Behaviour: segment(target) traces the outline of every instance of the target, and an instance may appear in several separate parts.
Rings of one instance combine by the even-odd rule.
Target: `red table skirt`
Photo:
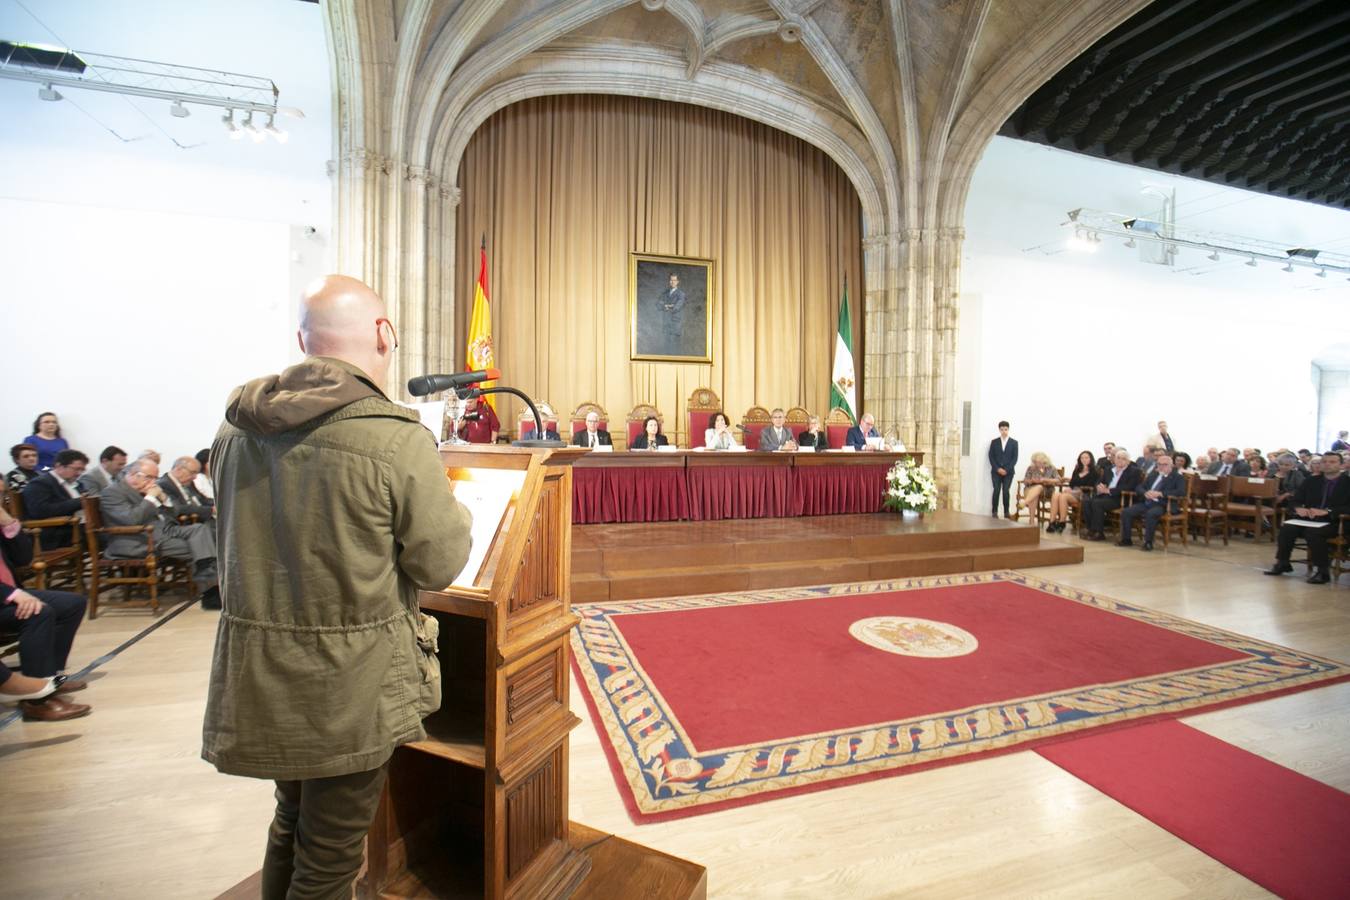
[[[817,466],[792,468],[793,492],[796,505],[792,513],[796,515],[818,515],[877,512],[881,510],[889,465],[869,466],[854,465],[845,467]]]
[[[690,518],[696,520],[783,517],[796,514],[791,491],[791,469],[785,466],[763,467],[729,466],[701,466],[687,469]]]
[[[670,521],[690,518],[687,482],[684,469],[677,467],[624,467],[573,468],[573,524]]]

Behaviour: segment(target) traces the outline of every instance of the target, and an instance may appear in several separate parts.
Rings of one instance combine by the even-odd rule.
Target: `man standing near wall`
[[[1005,420],[998,423],[999,436],[991,441],[988,455],[991,468],[991,477],[993,484],[992,515],[997,517],[999,498],[1001,493],[1005,518],[1011,518],[1009,511],[1011,488],[1018,459],[1018,441],[1009,437],[1010,424]]]
[[[440,705],[439,663],[418,611],[417,588],[441,589],[455,578],[470,552],[470,513],[454,499],[432,440],[414,413],[391,402],[382,391],[397,341],[382,300],[363,283],[343,276],[328,276],[310,286],[302,300],[298,338],[307,359],[280,374],[252,381],[233,391],[210,457],[217,502],[223,610],[216,641],[203,733],[203,756],[224,773],[276,780],[277,808],[269,833],[262,875],[263,898],[349,898],[394,747],[426,736],[421,720]]]

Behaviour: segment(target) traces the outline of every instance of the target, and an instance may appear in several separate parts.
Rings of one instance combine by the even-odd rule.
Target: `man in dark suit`
[[[585,428],[574,435],[573,446],[594,448],[600,446],[612,446],[612,440],[608,431],[599,428],[599,414],[593,410],[587,413],[585,420]]]
[[[780,408],[775,408],[771,414],[771,425],[761,431],[758,449],[762,451],[796,450],[798,446],[792,433],[785,425],[785,412]]]
[[[214,519],[214,503],[199,492],[193,483],[200,470],[200,465],[194,457],[179,457],[173,464],[169,472],[158,479],[157,483],[177,517],[195,515],[200,522],[206,522]]]
[[[1245,460],[1240,458],[1240,454],[1237,448],[1229,448],[1223,451],[1220,460],[1212,463],[1206,474],[1221,475],[1229,475],[1241,477],[1250,476],[1251,472],[1250,465]]]
[[[1137,494],[1135,503],[1121,510],[1121,538],[1116,545],[1127,547],[1132,545],[1132,527],[1135,519],[1142,516],[1144,522],[1142,550],[1150,552],[1153,548],[1153,536],[1159,520],[1170,510],[1175,513],[1178,509],[1177,500],[1186,494],[1185,476],[1175,470],[1173,458],[1168,454],[1157,456],[1154,471],[1141,480],[1141,494]]]
[[[669,286],[660,296],[660,309],[670,317],[667,326],[670,334],[676,342],[680,341],[683,334],[683,322],[684,310],[687,300],[685,292],[679,287],[679,276],[673,272],[669,276]]]
[[[1083,500],[1083,519],[1088,524],[1084,540],[1105,541],[1104,528],[1106,513],[1123,505],[1122,493],[1136,491],[1140,480],[1140,468],[1130,461],[1128,450],[1118,447],[1115,451],[1113,467],[1105,472],[1103,480],[1096,485],[1094,496]]]
[[[1322,473],[1306,478],[1295,493],[1292,503],[1294,517],[1302,520],[1329,523],[1321,527],[1309,527],[1285,522],[1278,533],[1276,562],[1265,574],[1275,576],[1294,571],[1289,560],[1296,540],[1300,537],[1305,538],[1308,549],[1308,559],[1316,571],[1306,579],[1309,584],[1324,584],[1330,581],[1327,541],[1339,533],[1341,515],[1350,513],[1350,476],[1343,474],[1340,456],[1329,453],[1322,456]]]
[[[866,450],[866,441],[870,438],[880,438],[881,435],[875,426],[875,420],[873,415],[865,412],[860,419],[858,425],[851,427],[846,434],[845,442],[847,446],[852,446],[856,450]]]
[[[1009,423],[1005,420],[998,423],[999,436],[991,441],[988,454],[993,485],[992,515],[997,517],[999,497],[1001,492],[1005,518],[1011,518],[1009,511],[1011,487],[1015,478],[1015,469],[1018,459],[1018,441],[1009,437]]]
[[[123,471],[123,476],[98,496],[101,514],[106,524],[126,526],[153,525],[156,556],[191,560],[193,567],[192,579],[202,591],[203,609],[220,609],[217,579],[215,525],[203,523],[180,524],[164,492],[156,482],[158,468],[151,459],[141,458],[129,464]],[[115,535],[108,542],[105,553],[109,558],[142,556],[146,552],[147,538],[139,534]]]
[[[114,480],[128,461],[127,453],[117,446],[107,446],[100,455],[98,465],[87,470],[78,481],[84,492],[92,496],[96,496]]]
[[[80,514],[84,490],[78,483],[88,464],[88,457],[78,450],[66,449],[57,453],[52,468],[29,482],[23,490],[24,511],[28,519],[60,518]],[[73,537],[70,525],[42,529],[41,545],[43,549],[52,549],[71,545]]]

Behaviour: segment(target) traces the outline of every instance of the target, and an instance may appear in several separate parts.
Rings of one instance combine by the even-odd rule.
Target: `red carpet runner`
[[[1040,755],[1253,881],[1284,898],[1344,898],[1350,894],[1350,855],[1345,847],[1350,830],[1350,795],[1170,719],[1039,747]]]
[[[573,635],[574,660],[588,704],[630,812],[639,821],[676,817],[968,759],[977,754],[1026,749],[1035,742],[1273,695],[1350,677],[1348,666],[1060,585],[1006,572],[573,607],[582,620]]]

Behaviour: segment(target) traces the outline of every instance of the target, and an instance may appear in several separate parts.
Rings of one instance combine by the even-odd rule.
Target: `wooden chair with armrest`
[[[1263,529],[1268,532],[1271,542],[1275,542],[1275,505],[1279,490],[1279,479],[1271,478],[1232,476],[1230,480],[1229,500],[1227,507],[1230,520],[1236,523],[1250,523],[1254,541],[1260,541]]]
[[[1350,515],[1340,515],[1339,520],[1339,532],[1337,536],[1328,540],[1328,554],[1330,559],[1332,583],[1337,585],[1341,576],[1350,566],[1347,560],[1347,549],[1350,545],[1350,540],[1347,536],[1350,525]]]
[[[1034,510],[1028,507],[1028,515],[1035,520],[1038,526],[1044,522],[1050,510],[1051,499],[1055,489],[1063,489],[1066,483],[1064,466],[1057,467],[1058,481],[1050,485],[1044,485],[1042,490],[1038,497]],[[1019,479],[1016,483],[1016,494],[1013,517],[1015,521],[1020,520],[1027,485],[1025,479]]]
[[[1188,514],[1190,528],[1203,535],[1206,546],[1210,543],[1211,535],[1216,528],[1222,528],[1220,533],[1225,547],[1229,540],[1228,506],[1229,476],[1210,476],[1190,473],[1187,477],[1190,502]]]
[[[757,450],[759,446],[760,433],[771,424],[771,416],[767,409],[758,405],[754,405],[744,415],[742,422],[743,432],[741,437],[744,445],[748,450]]]
[[[20,567],[16,575],[37,590],[54,589],[68,589],[78,593],[85,593],[84,577],[85,563],[79,517],[74,515],[36,519],[25,519],[22,497],[16,491],[6,490],[1,493],[6,511],[21,522],[23,531],[32,538],[33,559],[28,565]],[[65,527],[70,530],[71,543],[63,547],[44,549],[41,541],[42,531]]]
[[[609,415],[599,404],[592,401],[587,401],[578,405],[571,415],[570,420],[570,432],[566,439],[569,443],[578,433],[586,428],[586,416],[591,412],[595,412],[599,418],[598,430],[609,431]]]
[[[100,503],[97,497],[84,497],[83,502],[86,543],[90,550],[90,588],[88,592],[89,619],[97,618],[102,593],[109,588],[122,587],[124,596],[118,605],[123,608],[149,608],[154,616],[159,613],[159,587],[183,587],[193,599],[198,591],[191,577],[191,561],[158,557],[155,551],[154,524],[118,526],[105,525],[102,520]],[[134,557],[107,557],[101,551],[104,542],[109,536],[144,534],[147,542],[145,554]],[[138,587],[145,588],[147,597],[143,600],[132,600],[132,591]]]
[[[829,412],[823,424],[826,435],[827,444],[830,449],[838,449],[845,446],[849,429],[855,424],[846,411],[839,407],[834,407]]]
[[[645,403],[639,403],[626,415],[626,446],[630,447],[635,439],[642,434],[645,420],[653,415],[658,421],[658,431],[664,433],[664,417],[654,405]]]
[[[718,411],[723,411],[720,398],[711,388],[698,387],[691,394],[686,403],[686,425],[685,446],[692,448],[704,446],[705,433],[711,425],[711,416]]]
[[[794,436],[798,435],[806,429],[809,423],[810,415],[809,411],[802,407],[798,406],[794,406],[786,410],[785,419],[785,426],[791,430]]]

